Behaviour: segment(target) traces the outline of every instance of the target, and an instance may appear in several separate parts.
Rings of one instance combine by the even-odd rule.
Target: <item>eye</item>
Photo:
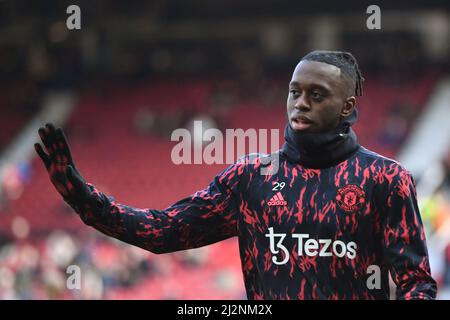
[[[316,91],[314,91],[311,93],[311,97],[315,100],[321,100],[324,96],[320,93]]]
[[[295,96],[299,95],[299,91],[294,89],[292,89],[288,92],[291,94],[294,96]]]

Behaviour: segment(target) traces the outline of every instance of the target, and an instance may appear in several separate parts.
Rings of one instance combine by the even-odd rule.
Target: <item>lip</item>
[[[296,115],[292,117],[291,116],[291,121],[296,122],[300,122],[312,124],[314,122],[311,119],[306,116],[302,115]]]
[[[310,128],[313,123],[313,121],[307,117],[303,115],[296,115],[292,117],[291,118],[291,125],[294,130],[299,131],[306,130]]]

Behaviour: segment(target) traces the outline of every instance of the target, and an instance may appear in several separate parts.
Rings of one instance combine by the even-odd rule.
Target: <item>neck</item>
[[[355,133],[351,127],[357,118],[356,108],[351,115],[341,120],[337,128],[327,132],[319,133],[313,133],[297,132],[288,124],[285,129],[285,143],[282,148],[282,153],[290,162],[300,164],[305,167],[312,168],[325,168],[333,166],[347,159],[355,153],[359,148]]]

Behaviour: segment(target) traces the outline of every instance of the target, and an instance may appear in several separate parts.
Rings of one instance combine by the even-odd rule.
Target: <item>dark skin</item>
[[[303,132],[316,133],[326,132],[336,128],[342,118],[349,116],[353,111],[355,107],[356,97],[350,93],[354,93],[354,88],[350,79],[336,66],[320,62],[312,61],[301,61],[296,67],[293,73],[291,81],[289,85],[289,92],[287,100],[287,114],[289,123],[294,130]]]

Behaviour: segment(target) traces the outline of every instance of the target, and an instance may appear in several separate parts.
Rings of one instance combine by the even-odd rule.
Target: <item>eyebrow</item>
[[[311,87],[320,89],[328,93],[332,92],[331,91],[331,90],[324,86],[316,83],[313,83],[309,85]],[[292,81],[289,83],[289,87],[293,86],[297,86],[297,88],[300,84],[300,83],[296,81]]]

